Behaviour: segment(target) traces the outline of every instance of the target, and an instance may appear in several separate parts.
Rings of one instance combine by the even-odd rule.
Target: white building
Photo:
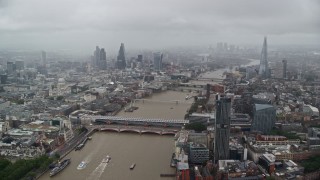
[[[310,105],[304,105],[303,108],[303,112],[311,116],[317,116],[318,118],[319,114],[319,109]]]

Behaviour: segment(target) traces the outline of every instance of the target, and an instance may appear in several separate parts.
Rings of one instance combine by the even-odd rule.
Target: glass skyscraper
[[[121,43],[121,44],[117,58],[117,68],[121,69],[125,69],[126,67],[125,52],[125,50],[124,43]]]
[[[262,78],[266,78],[270,77],[270,71],[268,65],[267,47],[267,38],[265,37],[264,39],[261,55],[260,61],[259,74]]]
[[[222,98],[217,97],[216,106],[216,113],[215,132],[215,136],[214,153],[215,161],[229,159],[229,145],[230,127],[231,107],[231,100],[230,98],[220,97]]]
[[[272,105],[266,104],[255,104],[253,115],[254,116],[251,130],[254,131],[258,131],[263,133],[266,134],[270,133],[275,124],[276,118],[276,110]]]
[[[154,54],[154,61],[153,65],[154,67],[154,71],[161,71],[162,69],[162,64],[163,54],[161,52],[157,52],[155,53]]]

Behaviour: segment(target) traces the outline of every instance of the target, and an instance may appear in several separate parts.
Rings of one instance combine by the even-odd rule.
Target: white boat
[[[111,158],[108,154],[102,161],[102,163],[108,163],[111,159]]]
[[[77,169],[80,170],[85,168],[87,164],[85,161],[83,161],[78,165]]]
[[[136,165],[134,162],[130,167],[130,170],[133,170]]]

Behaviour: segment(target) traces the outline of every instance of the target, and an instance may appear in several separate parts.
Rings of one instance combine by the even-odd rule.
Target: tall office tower
[[[209,99],[210,97],[210,92],[212,87],[211,84],[207,84],[206,89],[206,98]]]
[[[286,79],[287,77],[287,60],[285,59],[282,60],[283,66],[283,79]]]
[[[13,73],[15,70],[15,64],[12,62],[8,61],[7,64],[7,73],[8,75],[13,74]]]
[[[229,159],[229,146],[230,126],[231,106],[231,99],[229,98],[221,97],[217,97],[216,104],[216,113],[215,132],[214,157],[215,157],[214,161]]]
[[[42,65],[46,65],[47,63],[46,52],[44,51],[42,51],[41,54]]]
[[[99,67],[100,55],[100,50],[99,46],[96,46],[96,50],[94,51],[93,64],[95,67]]]
[[[251,130],[254,131],[258,131],[263,133],[266,134],[270,133],[275,124],[276,116],[276,110],[272,105],[266,104],[255,104],[253,115],[253,120]]]
[[[162,64],[163,54],[161,52],[157,52],[155,53],[154,54],[154,64],[153,62],[154,67],[154,71],[161,71],[162,69]]]
[[[6,74],[2,74],[1,76],[0,74],[0,84],[6,84],[7,82],[7,75]]]
[[[262,49],[260,61],[259,75],[263,78],[268,78],[270,74],[270,71],[268,67],[267,46],[267,39],[268,38],[264,37],[263,47]]]
[[[99,68],[103,70],[106,70],[107,66],[106,59],[106,53],[104,48],[101,48],[100,53],[100,58],[98,62],[99,62]]]
[[[124,43],[121,43],[121,44],[117,58],[117,67],[120,69],[125,69],[126,67],[125,52],[125,50]]]
[[[143,55],[139,54],[141,55],[138,55],[137,61],[140,62],[144,61],[143,60]]]
[[[16,68],[16,70],[23,70],[24,68],[24,61],[20,60],[21,61],[17,61],[15,62]]]

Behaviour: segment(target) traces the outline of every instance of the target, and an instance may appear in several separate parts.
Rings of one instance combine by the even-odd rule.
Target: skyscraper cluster
[[[217,96],[216,105],[216,113],[215,132],[215,136],[214,153],[215,161],[220,160],[224,160],[229,158],[229,145],[230,127],[231,107],[231,99],[229,98]]]
[[[120,69],[125,69],[126,67],[125,51],[124,43],[121,43],[121,45],[118,53],[117,60],[117,68]]]
[[[270,76],[270,70],[268,66],[268,62],[267,49],[267,38],[265,37],[264,39],[261,55],[260,61],[259,74],[262,78],[269,78]]]
[[[15,73],[17,71],[23,70],[24,68],[24,61],[20,60],[14,62],[8,61],[7,64],[7,75],[11,75]]]
[[[106,70],[107,66],[106,57],[106,53],[104,48],[101,48],[100,50],[99,46],[96,46],[96,50],[94,51],[93,64],[96,68],[103,70]]]
[[[228,45],[228,43],[224,42],[218,42],[216,47],[216,51],[219,53],[224,52],[231,52],[231,53],[235,52],[239,50],[239,46],[233,45],[232,44]]]

